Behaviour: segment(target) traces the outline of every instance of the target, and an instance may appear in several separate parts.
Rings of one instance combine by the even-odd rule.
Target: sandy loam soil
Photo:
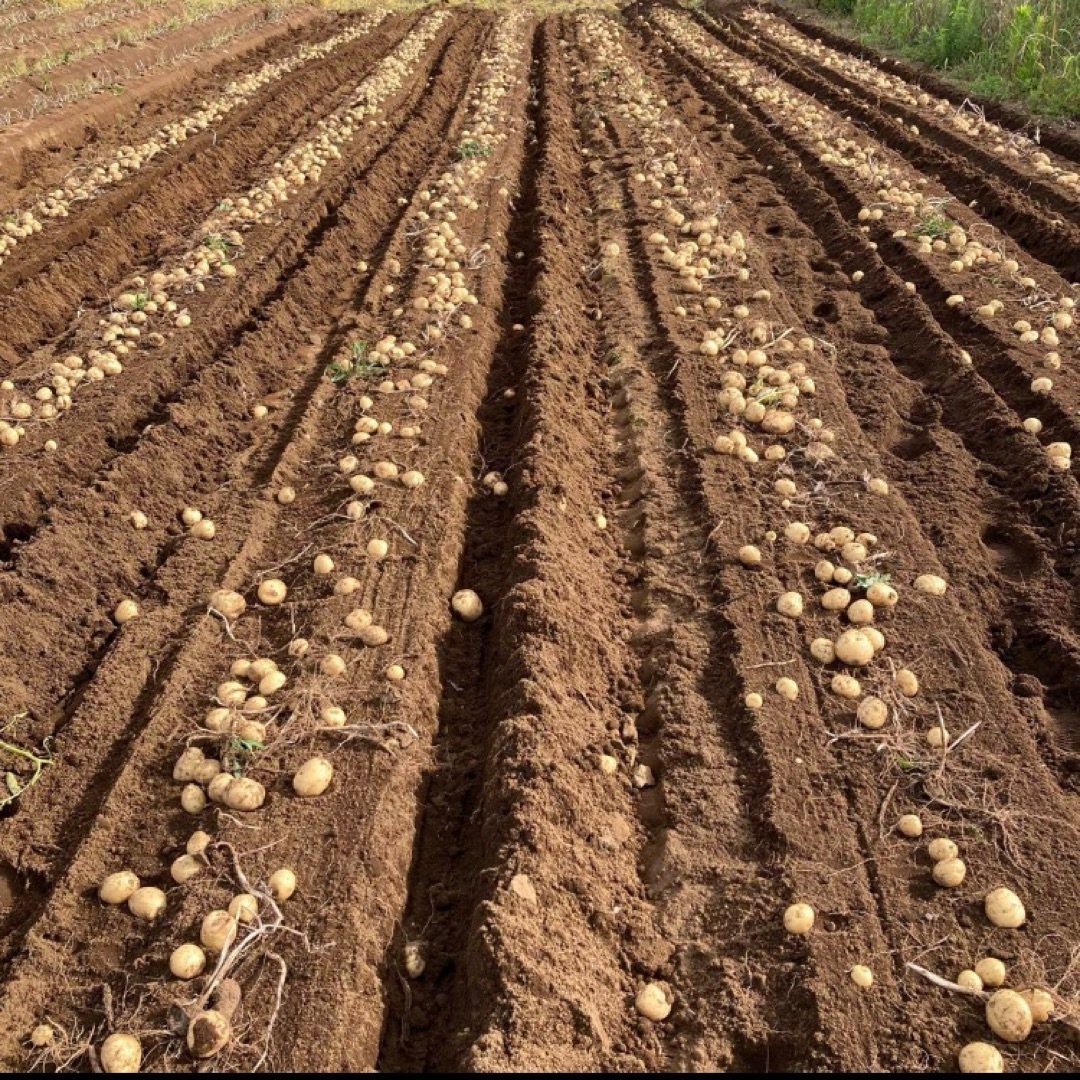
[[[221,120],[48,219],[4,256],[0,276],[1,418],[20,438],[0,448],[0,758],[12,796],[0,810],[0,1065],[9,1070],[98,1071],[107,1035],[137,1035],[144,1069],[175,1071],[952,1071],[966,1042],[992,1041],[1009,1071],[1066,1071],[1077,1066],[1080,831],[1080,488],[1046,450],[1080,438],[1077,330],[1059,319],[1058,367],[1011,326],[1022,314],[1041,329],[1069,310],[1080,274],[1080,194],[1063,181],[1080,157],[1066,133],[1045,141],[1056,173],[998,154],[933,110],[862,91],[859,72],[759,32],[742,2],[547,15],[439,5],[405,14],[298,12],[190,68],[149,82],[139,111],[98,116],[96,102],[61,109],[37,143],[0,140],[20,164],[0,185],[11,213],[201,106],[225,84],[323,42],[334,46],[270,79]],[[900,601],[874,614],[886,646],[858,678],[890,706],[885,728],[865,729],[808,646],[847,624],[819,603],[823,556],[865,578],[886,573]],[[997,257],[958,271],[895,224],[896,195],[818,142],[847,137]],[[1017,1044],[993,1038],[978,999],[931,983],[911,963],[949,981],[987,955],[1006,963],[1008,987],[1050,990],[1055,1014]],[[769,436],[724,405],[753,348],[797,381],[793,430]],[[266,789],[259,809],[182,809],[175,762],[189,746]],[[190,983],[170,976],[169,955],[239,891],[256,895],[259,916]],[[102,878],[125,868],[166,893],[166,912],[151,923],[97,899]],[[230,1012],[231,1039],[202,1062],[184,1044],[190,1017],[210,1004]],[[784,535],[795,522],[866,535],[863,557],[833,554]],[[714,262],[698,287],[664,255],[684,222]],[[997,885],[1017,891],[1028,915],[1018,930],[991,926],[982,897]],[[934,885],[928,840],[955,840],[967,872],[956,889]],[[318,798],[298,798],[291,777],[313,754],[331,761],[334,780]],[[110,367],[105,346],[122,369],[78,382],[61,410],[67,356]],[[221,221],[272,181],[288,188],[267,213]],[[170,875],[196,828],[211,835],[189,882]],[[272,659],[288,681],[264,693],[242,673],[254,658]],[[817,913],[810,935],[787,934],[782,915],[796,901]],[[717,452],[716,438],[745,428],[758,460]],[[660,986],[671,1012],[650,1020],[634,1004],[647,984]],[[450,597],[468,587],[483,600],[475,622],[455,617]],[[295,870],[297,893],[277,904],[267,883],[280,866]],[[841,53],[855,47],[792,18],[784,27]],[[247,599],[235,619],[208,607],[221,587]],[[189,534],[186,506],[215,523],[211,541]],[[943,755],[926,742],[940,716],[956,745]],[[280,606],[260,601],[259,585],[275,577],[288,587]],[[806,598],[797,621],[775,610],[787,590]],[[949,581],[943,597],[914,587],[929,572]],[[920,840],[898,834],[900,814],[921,816]],[[895,688],[899,667],[917,673],[916,696]],[[366,645],[361,609],[387,634]],[[855,986],[852,966],[872,968],[873,987]],[[231,678],[247,701],[225,707]],[[327,131],[341,140],[312,164]],[[978,313],[1003,295],[1006,316]],[[701,347],[721,327],[719,356]]]

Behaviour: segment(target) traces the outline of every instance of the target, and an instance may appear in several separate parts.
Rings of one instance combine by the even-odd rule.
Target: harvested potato
[[[1032,1012],[1026,1000],[1018,993],[1012,990],[999,989],[986,1002],[986,1016],[987,1022],[996,1035],[1008,1042],[1023,1042],[1030,1033],[1033,1023]]]
[[[999,887],[987,894],[984,903],[984,908],[988,919],[993,925],[1004,928],[1019,928],[1026,920],[1026,912],[1023,904],[1017,895],[1009,889],[1004,887]]]
[[[672,1008],[670,992],[665,985],[653,982],[646,985],[638,993],[635,999],[635,1007],[639,1014],[652,1021],[660,1021],[666,1019]]]
[[[1000,1052],[991,1044],[976,1041],[965,1045],[961,1050],[958,1056],[958,1065],[962,1073],[1004,1073],[1004,1063]]]
[[[796,903],[788,907],[785,911],[783,919],[784,928],[790,933],[797,935],[804,935],[809,934],[813,927],[815,919],[814,909],[807,903]]]

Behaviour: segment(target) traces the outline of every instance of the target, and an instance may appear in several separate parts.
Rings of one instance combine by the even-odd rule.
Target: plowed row
[[[0,192],[25,231],[0,262],[0,684],[9,799],[0,811],[0,1061],[9,1070],[99,1070],[109,1035],[136,1036],[145,1068],[175,1070],[919,1070],[952,1068],[964,1043],[993,1041],[1010,1071],[1075,1065],[1078,834],[1080,489],[1058,447],[1080,436],[1074,304],[1080,219],[1069,146],[1002,154],[894,75],[882,81],[771,12],[643,4],[623,13],[549,16],[437,7],[408,14],[297,15],[287,28],[149,95],[149,108],[39,158],[0,138],[23,172]],[[1056,1011],[1023,1042],[994,1040],[977,999],[933,984],[910,963],[950,980],[988,955],[1005,961],[1009,987],[1050,990]],[[865,667],[820,663],[809,646],[849,625],[821,603],[820,559],[845,567],[853,595],[887,582],[900,601],[873,614],[885,644]],[[170,975],[170,956],[243,891],[259,909],[190,982]],[[151,921],[97,899],[103,878],[123,869],[164,893],[165,911]],[[230,1037],[201,1064],[184,1042],[190,1017],[209,1007],[229,1014]],[[967,875],[955,889],[935,885],[926,841],[944,835],[958,844]],[[982,897],[997,885],[1014,889],[1028,910],[1019,930],[991,926]],[[835,679],[846,673],[889,707],[885,727],[868,729]],[[331,763],[333,779],[318,797],[300,797],[292,777],[313,756]],[[799,542],[798,522],[814,536],[846,528],[865,552]],[[815,908],[812,933],[786,933],[783,912],[796,902]],[[228,803],[229,773],[262,792],[253,809]],[[450,599],[467,588],[483,602],[475,621],[455,616]],[[941,220],[939,248],[919,239],[928,206]],[[299,886],[284,900],[268,882],[285,866]],[[648,987],[671,1007],[657,1019],[638,1006]],[[186,507],[214,523],[209,539],[192,533]],[[922,839],[897,832],[901,814],[920,815]],[[793,590],[805,600],[797,620],[776,607]],[[948,581],[944,596],[914,586],[927,573]],[[956,745],[944,754],[927,740],[943,724]],[[925,196],[908,221],[902,192]]]

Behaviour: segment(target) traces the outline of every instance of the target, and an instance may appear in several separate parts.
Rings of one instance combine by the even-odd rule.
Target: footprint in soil
[[[918,431],[911,435],[900,439],[889,446],[887,451],[892,455],[905,461],[914,461],[929,453],[936,451],[938,447],[930,431]]]
[[[981,541],[989,552],[991,564],[997,574],[1012,579],[1029,578],[1038,572],[1042,560],[1040,547],[1036,541],[1019,530],[1002,526],[992,525],[983,530]]]
[[[6,863],[0,863],[0,928],[4,925],[22,891],[22,878],[15,869]]]
[[[1049,694],[1043,704],[1048,720],[1048,730],[1055,743],[1064,753],[1080,755],[1080,711],[1072,701],[1056,694]]]

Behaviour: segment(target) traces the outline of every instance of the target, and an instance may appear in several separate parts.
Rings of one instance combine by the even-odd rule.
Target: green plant
[[[333,362],[326,367],[324,373],[333,383],[341,385],[358,376],[367,377],[381,375],[385,370],[382,364],[369,360],[371,349],[370,343],[363,340],[355,340],[350,347],[350,357],[346,360]]]
[[[246,739],[232,736],[224,756],[224,760],[227,768],[234,776],[239,777],[254,755],[265,748],[263,741],[252,739]]]
[[[947,72],[967,89],[990,98],[1016,98],[1035,109],[1051,115],[1073,116],[1080,112],[1080,4],[1075,0],[814,0],[819,8],[852,20],[862,39],[875,47],[889,47]]]
[[[852,583],[856,589],[865,590],[876,584],[889,584],[891,581],[891,574],[887,573],[862,573],[854,575]]]
[[[458,158],[463,160],[467,159],[486,158],[490,156],[492,152],[492,148],[479,142],[478,140],[469,138],[462,141],[456,148],[456,154]]]
[[[932,211],[912,228],[913,235],[929,237],[933,239],[946,239],[954,227],[954,223],[947,217]]]

